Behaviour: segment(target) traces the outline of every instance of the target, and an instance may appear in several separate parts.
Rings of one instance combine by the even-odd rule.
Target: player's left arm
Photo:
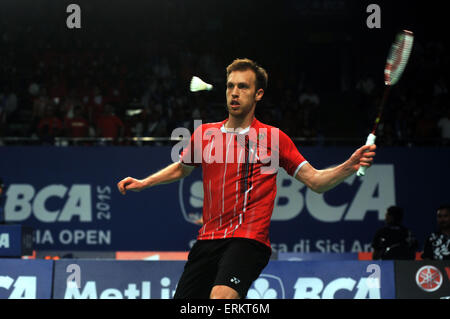
[[[340,165],[330,168],[321,170],[315,169],[311,164],[307,163],[299,170],[295,177],[298,180],[317,193],[323,193],[337,186],[347,178],[358,171],[359,167],[364,166],[368,167],[372,165],[375,154],[376,145],[372,145],[370,146],[364,146],[355,151],[350,157],[350,158]]]

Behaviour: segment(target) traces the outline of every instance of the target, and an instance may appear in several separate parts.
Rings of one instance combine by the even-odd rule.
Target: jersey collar
[[[222,122],[221,128],[220,128],[222,133],[227,133],[243,135],[248,133],[251,127],[255,127],[258,121],[256,118],[257,117],[254,117],[252,122],[250,126],[238,132],[232,131],[227,131],[227,130],[224,125],[229,120],[227,119],[223,121]]]

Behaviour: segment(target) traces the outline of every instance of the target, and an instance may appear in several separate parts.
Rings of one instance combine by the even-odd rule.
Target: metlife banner
[[[182,273],[185,261],[130,261],[96,260],[62,260],[55,262],[55,268],[54,287],[53,294],[55,299],[172,299],[179,279]]]
[[[261,275],[253,284],[248,292],[247,299],[395,299],[394,266],[392,261],[373,263],[369,262],[353,261],[320,262],[314,261],[303,262],[271,261]],[[63,260],[55,261],[54,298],[59,299],[172,299],[184,265],[184,261],[135,261]]]
[[[34,227],[35,248],[41,250],[143,251],[166,250],[187,251],[195,238],[200,227],[193,222],[201,215],[203,199],[202,174],[200,167],[183,181],[121,196],[116,187],[117,182],[127,176],[143,178],[171,163],[171,147],[1,147],[0,165],[3,169],[0,174],[5,182],[4,209],[6,222]],[[352,176],[335,189],[321,195],[314,193],[280,169],[277,179],[277,194],[271,229],[272,248],[279,252],[351,252],[368,251],[375,231],[382,226],[386,209],[395,204],[405,208],[405,226],[410,227],[422,246],[426,236],[436,228],[436,207],[448,200],[448,189],[441,186],[444,181],[450,180],[450,151],[446,149],[379,148],[374,165],[363,178]],[[354,152],[353,148],[298,147],[301,153],[315,168],[325,168],[343,162]],[[439,174],[424,170],[423,166],[439,168]]]

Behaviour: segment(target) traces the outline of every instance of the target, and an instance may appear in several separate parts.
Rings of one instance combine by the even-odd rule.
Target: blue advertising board
[[[315,252],[307,253],[285,252],[279,252],[276,260],[293,261],[317,261],[346,260],[358,260],[358,253],[327,253]]]
[[[35,231],[35,248],[43,250],[140,251],[184,251],[190,248],[200,227],[194,222],[201,215],[203,200],[202,173],[200,168],[195,169],[191,175],[181,181],[148,189],[140,193],[128,192],[125,197],[119,193],[116,186],[118,181],[127,176],[143,178],[171,163],[171,147],[0,147],[0,167],[6,167],[1,173],[6,186],[4,197],[4,209],[6,221],[31,226]],[[280,169],[277,178],[277,193],[270,231],[272,247],[276,252],[297,252],[352,253],[371,250],[370,244],[376,230],[383,226],[386,209],[393,204],[403,207],[405,211],[404,224],[409,227],[422,245],[427,235],[436,229],[436,207],[448,200],[448,189],[441,185],[450,178],[450,150],[443,148],[378,148],[375,163],[363,178],[351,176],[336,188],[324,194],[315,193]],[[353,152],[353,148],[299,147],[299,150],[315,168],[325,168],[345,161]],[[425,164],[429,167],[439,167],[439,175],[419,167]]]
[[[20,257],[23,255],[31,255],[32,251],[32,230],[26,227],[19,225],[0,225],[0,257]]]
[[[252,285],[247,295],[247,299],[391,299],[395,297],[394,265],[392,261],[375,262],[355,261],[334,261],[330,262],[316,261],[295,262],[283,261],[271,261],[260,276]],[[113,261],[91,260],[60,260],[55,262],[54,290],[53,296],[57,299],[169,299],[173,297],[177,284],[183,270],[184,261]]]
[[[0,299],[50,299],[52,295],[53,269],[53,261],[47,260],[32,260],[10,259],[0,259]]]
[[[287,261],[271,261],[259,277],[252,285],[247,295],[247,299],[395,299],[394,261],[373,262],[359,261],[332,261],[328,262],[318,261],[291,262]]]
[[[174,296],[175,289],[184,267],[185,261],[124,261],[102,260],[61,260],[55,262],[54,293],[54,299],[170,299]]]
[[[16,257],[21,256],[22,252],[22,231],[21,226],[17,225],[9,226],[4,225],[0,225],[0,257],[12,256]]]

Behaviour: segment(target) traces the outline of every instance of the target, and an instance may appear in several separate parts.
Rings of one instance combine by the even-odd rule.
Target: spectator
[[[433,115],[429,112],[424,110],[421,115],[418,119],[416,125],[416,137],[419,143],[422,143],[427,144],[427,142],[437,137],[437,129],[435,120],[433,119]]]
[[[300,136],[310,138],[316,137],[317,133],[318,126],[320,125],[318,120],[319,116],[319,111],[320,99],[317,93],[315,93],[312,87],[309,84],[306,88],[305,92],[300,95],[298,101],[300,105],[300,109],[298,113],[300,120],[301,131],[296,134],[296,136]],[[297,126],[293,123],[294,127]]]
[[[73,138],[80,138],[87,137],[89,133],[89,123],[83,115],[81,106],[75,106],[73,110],[73,117],[66,116],[65,120],[65,124],[66,132],[67,136]]]
[[[102,114],[103,113],[107,114],[109,112],[107,111],[104,112],[104,108],[105,100],[101,91],[99,87],[97,85],[94,89],[93,93],[87,105],[88,113],[89,117],[89,121],[93,123],[97,123],[99,120]]]
[[[437,125],[440,130],[440,135],[442,139],[442,143],[445,145],[450,145],[450,108],[448,111],[447,109],[447,114],[441,117],[438,122]]]
[[[149,118],[149,120],[147,126],[147,134],[150,136],[160,137],[164,136],[168,136],[169,133],[167,127],[167,120],[163,117],[161,112],[157,111],[153,111],[148,118]]]
[[[300,94],[299,99],[300,106],[301,105],[306,105],[319,106],[320,104],[320,99],[317,93],[316,94],[311,86],[307,86],[304,92]]]
[[[376,232],[372,242],[372,247],[374,248],[373,259],[376,260],[380,259],[387,260],[415,260],[415,253],[418,247],[418,243],[412,234],[411,231],[402,225],[403,215],[403,208],[396,206],[392,206],[387,209],[385,217],[386,226],[383,227]]]
[[[450,205],[443,205],[438,208],[437,213],[437,217],[438,231],[433,233],[426,239],[424,247],[424,251],[421,257],[425,259],[440,260],[450,260]]]
[[[38,135],[43,143],[48,144],[53,144],[54,138],[60,135],[63,128],[62,121],[55,115],[55,111],[53,105],[48,105],[46,111],[45,115],[38,124]]]
[[[373,79],[370,75],[366,74],[357,82],[356,87],[356,89],[365,95],[370,96],[374,93],[375,89],[376,89],[374,80]]]
[[[11,87],[6,87],[4,96],[0,104],[3,104],[3,106],[0,105],[0,109],[3,109],[4,114],[6,121],[8,121],[10,117],[14,114],[17,109],[18,103],[17,95],[14,92]]]
[[[123,136],[124,129],[124,125],[121,119],[116,115],[115,115],[113,106],[106,104],[103,115],[100,116],[97,122],[97,133],[99,137],[110,138],[117,140],[118,138]]]

